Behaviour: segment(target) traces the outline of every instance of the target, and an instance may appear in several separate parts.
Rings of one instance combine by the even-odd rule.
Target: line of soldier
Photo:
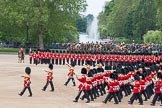
[[[133,65],[135,64],[130,63],[130,64],[126,66],[118,65],[115,70],[112,71],[112,66],[105,66],[105,72],[102,67],[102,63],[100,62],[97,69],[95,68],[91,69],[90,64],[89,66],[90,63],[86,65],[86,68],[82,68],[80,77],[77,76],[77,78],[80,83],[78,87],[79,91],[76,97],[75,98],[74,102],[78,102],[79,99],[84,100],[85,97],[87,99],[86,103],[90,103],[88,102],[93,101],[98,97],[101,96],[106,93],[106,89],[108,89],[108,91],[107,95],[103,101],[105,104],[109,101],[110,102],[114,97],[114,104],[120,104],[118,103],[122,101],[125,93],[125,97],[126,96],[133,94],[128,102],[128,104],[133,104],[134,100],[139,100],[140,105],[143,105],[143,101],[147,101],[149,99],[154,95],[151,105],[154,106],[157,100],[161,101],[161,105],[159,106],[162,106],[162,59],[156,63],[144,62],[141,61],[140,63]],[[81,96],[82,92],[85,93]],[[143,98],[144,95],[144,100]]]
[[[31,52],[29,55],[30,60],[30,64],[34,63],[35,64],[50,64],[48,63],[59,65],[65,65],[66,63],[71,64],[69,63],[73,62],[77,65],[81,65],[83,66],[87,61],[91,61],[91,66],[92,64],[95,68],[95,64],[99,62],[99,60],[103,60],[102,61],[106,66],[108,63],[117,62],[135,62],[139,61],[144,60],[144,62],[155,62],[161,59],[162,59],[162,55],[157,56],[151,55],[110,55],[96,54],[98,55],[92,54],[76,54],[60,53],[53,53],[49,51],[45,52],[38,51],[36,52]]]

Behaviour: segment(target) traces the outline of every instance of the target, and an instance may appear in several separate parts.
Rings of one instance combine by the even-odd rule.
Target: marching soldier
[[[143,73],[140,77],[140,83],[141,87],[140,90],[141,96],[143,94],[145,99],[143,100],[146,101],[147,101],[148,98],[146,92],[146,81],[143,79],[145,79],[145,75]]]
[[[116,84],[115,80],[115,76],[112,72],[110,75],[111,80],[108,84],[109,88],[109,92],[105,99],[104,99],[103,103],[105,103],[106,104],[108,100],[111,100],[111,98],[114,98],[115,103],[113,104],[118,104],[117,95],[116,97],[115,89],[115,85],[116,87],[115,82]]]
[[[27,88],[29,92],[29,97],[32,97],[32,94],[30,86],[31,83],[30,78],[31,68],[30,67],[26,67],[25,70],[26,75],[22,76],[23,78],[24,76],[24,86],[23,90],[18,94],[21,96],[22,96],[26,90]]]
[[[53,92],[54,90],[54,86],[52,81],[53,79],[53,65],[51,64],[49,64],[49,70],[45,70],[46,73],[47,71],[47,75],[46,79],[47,81],[45,85],[42,90],[43,91],[45,91],[47,87],[49,84],[49,82],[51,86],[51,90],[49,91]]]
[[[161,103],[160,107],[161,105],[162,107],[162,74],[161,76],[160,74],[159,79],[154,86],[155,88],[154,87],[155,91],[155,94],[153,98],[152,103],[152,104],[150,105],[155,106],[155,104],[158,98],[160,99]]]
[[[77,78],[80,83],[78,87],[79,89],[79,91],[76,97],[75,96],[75,100],[72,102],[78,102],[78,100],[82,92],[84,92],[84,97],[87,98],[86,104],[87,103],[91,102],[90,101],[87,91],[85,90],[86,76],[87,72],[85,68],[82,68],[81,71],[81,75],[82,73],[81,77],[79,77],[76,75]]]
[[[127,103],[129,104],[133,104],[133,103],[135,99],[139,99],[140,104],[138,105],[143,105],[143,101],[140,93],[140,81],[139,83],[140,80],[139,75],[136,74],[134,77],[134,81],[135,79],[133,86],[133,95],[131,97],[129,102]]]
[[[90,69],[87,74],[85,85],[85,89],[88,95],[88,97],[91,97],[91,101],[95,101],[94,100],[92,92],[92,81],[93,73],[93,69]],[[83,99],[87,96],[84,94],[81,99],[81,100],[85,100]]]
[[[67,86],[67,84],[68,84],[71,79],[73,83],[73,86],[77,86],[76,85],[74,78],[75,73],[74,72],[74,67],[69,65],[68,64],[69,70],[69,71],[67,75],[68,75],[68,79],[65,83],[64,85]]]

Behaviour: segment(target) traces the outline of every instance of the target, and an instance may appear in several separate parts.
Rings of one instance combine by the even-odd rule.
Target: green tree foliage
[[[157,30],[155,31],[148,31],[144,36],[144,43],[150,43],[161,44],[162,42],[162,32]]]
[[[156,30],[158,25],[159,29],[162,25],[162,22],[161,24],[162,18],[161,14],[162,12],[160,10],[162,9],[160,4],[161,2],[161,0],[114,0],[107,3],[103,12],[101,12],[98,18],[99,18],[99,30],[101,34],[102,35],[106,35],[114,37],[124,37],[131,40],[142,39],[143,35],[148,32],[146,31],[152,30]],[[157,4],[159,5],[154,5]],[[155,21],[157,21],[158,19],[158,22]]]
[[[29,26],[30,42],[34,42],[39,45],[39,48],[43,49],[44,47],[44,40],[50,40],[54,42],[66,42],[66,35],[71,36],[77,36],[77,30],[75,26],[75,20],[76,14],[77,16],[80,11],[84,11],[86,6],[86,1],[84,0],[1,0],[0,3],[0,23],[1,27],[0,30],[3,34],[5,36],[9,36],[14,38],[17,37],[22,37],[21,40],[25,40],[27,39],[23,36],[26,36],[26,23],[29,22]]]
[[[76,25],[79,33],[80,32],[84,32],[85,34],[87,26],[87,21],[85,16],[78,16],[76,19]]]
[[[133,21],[134,28],[133,32],[133,36],[137,37],[141,37],[142,40],[142,36],[146,33],[147,33],[148,30],[154,30],[155,28],[156,10],[154,0],[149,0],[149,2],[146,0],[140,0],[137,2],[137,6],[136,4],[135,9]]]
[[[114,0],[113,0],[109,2],[106,2],[105,6],[105,10],[100,13],[98,17],[99,23],[99,29],[101,38],[106,37],[104,36],[110,35],[108,32],[107,26],[108,22],[107,20],[109,19],[107,18],[110,14],[111,13],[113,8],[115,4],[114,5]]]
[[[124,36],[125,35],[124,30],[125,30],[124,28],[127,16],[132,5],[132,0],[115,0],[114,2],[115,6],[114,4],[112,11],[108,17],[108,21],[107,19],[108,23],[107,26],[108,32],[111,36],[120,37]]]
[[[154,0],[157,8],[157,12],[156,16],[157,20],[157,23],[156,23],[159,30],[162,30],[162,0]]]

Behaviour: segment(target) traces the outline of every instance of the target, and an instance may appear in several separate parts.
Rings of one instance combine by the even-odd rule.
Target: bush
[[[116,43],[124,43],[122,42],[127,43],[129,40],[123,37],[119,38],[115,38],[114,41]]]
[[[157,30],[155,31],[148,31],[144,36],[144,43],[148,43],[161,44],[162,42],[162,32]]]

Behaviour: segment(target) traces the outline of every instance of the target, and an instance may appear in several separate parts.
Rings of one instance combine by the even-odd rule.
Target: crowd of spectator
[[[155,53],[160,54],[162,54],[162,44],[142,44],[134,43],[130,44],[120,43],[121,44],[117,43],[113,43],[109,42],[101,43],[97,42],[95,43],[91,42],[93,43],[86,42],[88,43],[62,43],[64,44],[58,43],[52,45],[56,47],[53,47],[53,49],[63,49],[70,53],[75,53],[92,54],[105,54],[103,53],[108,54],[145,54],[147,55]]]

